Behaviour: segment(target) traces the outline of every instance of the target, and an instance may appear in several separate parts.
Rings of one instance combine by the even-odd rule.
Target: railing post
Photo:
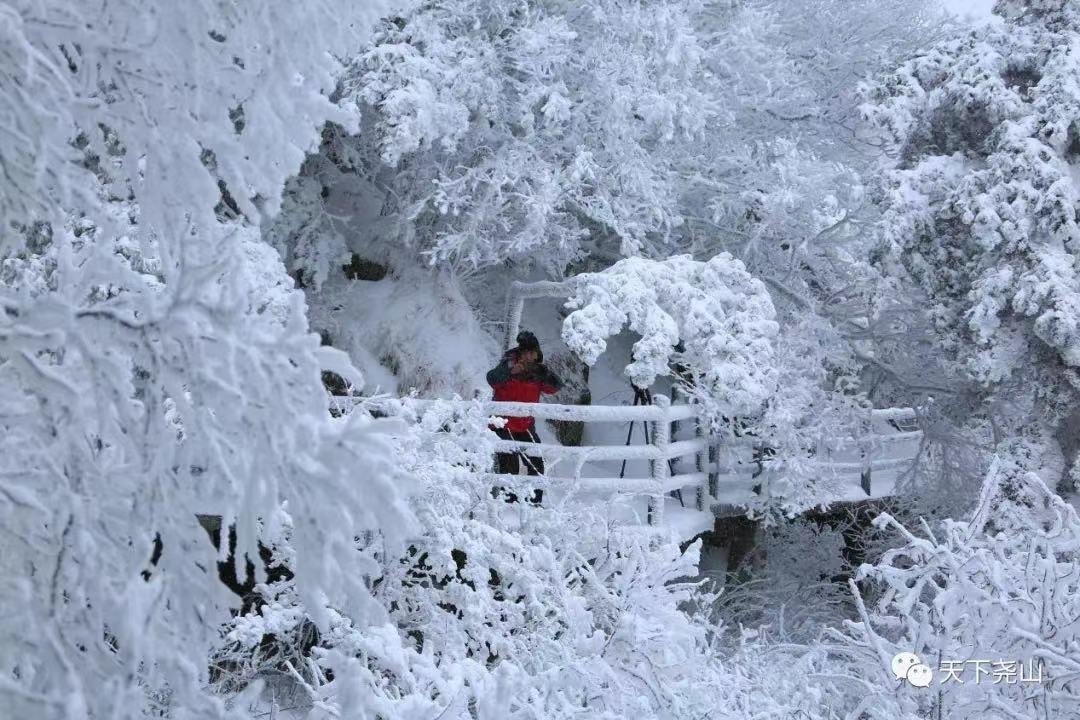
[[[663,395],[654,395],[653,400],[653,405],[661,409],[661,417],[653,423],[653,443],[659,456],[651,462],[651,472],[654,483],[659,486],[648,499],[648,510],[647,523],[652,526],[658,526],[662,523],[666,492],[663,488],[670,475],[670,468],[667,457],[671,425],[669,415],[670,401],[668,397]]]
[[[682,388],[677,382],[673,382],[671,388],[670,400],[672,405],[678,405],[682,399]],[[673,441],[679,439],[680,423],[677,419],[669,423],[670,431],[669,440]],[[678,475],[681,471],[681,458],[672,458],[669,464],[672,475]]]
[[[508,299],[506,332],[505,341],[505,348],[510,349],[516,346],[516,339],[520,326],[523,311],[524,301],[524,297],[518,288],[512,286]]]
[[[862,437],[858,438],[858,445],[862,467],[860,475],[860,485],[862,489],[868,497],[872,496],[871,487],[871,465],[872,439],[868,443],[867,438],[872,438],[874,430],[873,423],[873,410],[870,409],[866,423],[866,432]]]
[[[719,442],[714,440],[708,444],[708,461],[709,465],[708,472],[708,491],[711,498],[715,499],[719,497]]]
[[[711,473],[708,467],[708,454],[709,452],[707,442],[706,446],[699,450],[695,455],[695,468],[697,473],[708,473],[711,478]],[[706,491],[707,481],[703,481],[698,484],[696,491],[696,506],[699,511],[703,511],[707,509],[707,504]],[[704,440],[707,436],[701,416],[695,416],[695,436],[700,440]]]

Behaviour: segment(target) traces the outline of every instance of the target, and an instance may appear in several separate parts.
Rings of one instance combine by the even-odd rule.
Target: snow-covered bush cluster
[[[776,391],[773,345],[778,330],[771,300],[762,283],[749,275],[742,263],[725,253],[700,263],[688,256],[673,256],[661,262],[629,257],[598,273],[576,275],[562,334],[564,341],[585,363],[593,364],[605,349],[607,339],[627,327],[641,338],[633,345],[633,358],[624,373],[634,386],[647,389],[660,376],[670,375],[672,366],[681,366],[689,379],[689,393],[710,407],[714,415],[755,414]]]
[[[853,662],[865,669],[868,688],[876,685],[870,718],[941,716],[950,718],[1013,717],[1068,717],[1080,711],[1080,691],[1076,679],[1078,664],[1076,651],[1080,606],[1075,599],[1080,581],[1076,557],[1080,547],[1080,520],[1075,509],[1050,490],[1032,468],[1038,468],[1037,447],[1016,443],[993,462],[972,517],[964,521],[947,520],[938,528],[908,529],[885,513],[875,523],[901,534],[906,545],[886,552],[877,565],[864,567],[859,575],[870,581],[877,600],[858,622],[849,622],[842,639]],[[890,691],[895,678],[888,663],[897,652],[911,652],[930,661],[937,672],[933,694]]]
[[[540,509],[526,504],[507,505],[503,496],[494,496],[484,474],[494,446],[480,405],[440,403],[419,411],[406,400],[403,406],[381,409],[410,419],[417,431],[397,435],[395,454],[403,460],[403,470],[421,484],[413,502],[422,529],[404,549],[369,542],[358,551],[381,567],[372,597],[387,612],[387,626],[359,626],[331,607],[329,629],[296,669],[295,679],[307,683],[307,696],[350,712],[361,706],[380,717],[468,717],[472,707],[482,717],[516,718],[598,717],[694,717],[708,711],[722,675],[720,659],[710,654],[707,625],[679,608],[694,596],[697,544],[682,552],[675,541],[661,542],[635,528],[611,527],[597,507],[563,491],[561,500]],[[298,597],[291,582],[261,588],[265,601],[254,615],[237,618],[228,631],[225,657],[250,657],[269,634],[286,640],[285,648],[300,646],[311,608]],[[525,497],[535,479],[523,477],[508,489]],[[238,683],[235,672],[224,680]]]
[[[1000,2],[997,9],[1013,22],[992,25],[938,45],[866,89],[865,114],[888,133],[896,159],[883,177],[879,255],[886,269],[912,278],[930,299],[929,313],[947,358],[955,361],[999,403],[991,411],[1010,433],[1032,422],[1026,407],[1035,402],[1041,432],[1050,435],[1073,410],[1080,385],[1080,279],[1077,275],[1078,247],[1076,163],[1080,151],[1077,114],[1080,102],[1075,45],[1080,29],[1080,16],[1073,2]]]

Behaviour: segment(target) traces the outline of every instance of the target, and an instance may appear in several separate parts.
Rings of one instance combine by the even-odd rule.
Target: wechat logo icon
[[[925,688],[931,684],[933,677],[933,670],[927,665],[922,663],[918,656],[910,652],[900,652],[893,657],[891,664],[891,668],[896,678],[901,680],[905,680],[915,687]]]

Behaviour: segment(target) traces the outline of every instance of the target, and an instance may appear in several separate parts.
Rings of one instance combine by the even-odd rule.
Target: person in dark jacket
[[[538,340],[531,332],[523,331],[517,337],[517,347],[507,350],[498,365],[487,373],[487,380],[494,390],[493,400],[533,403],[539,402],[541,394],[553,394],[563,386],[561,380],[543,364],[543,356]],[[523,452],[496,453],[496,472],[500,474],[519,474],[520,460],[524,458],[527,475],[539,475],[544,473],[543,459],[538,456],[525,456]],[[535,430],[534,417],[506,417],[504,427],[492,427],[501,439],[535,443],[541,442]],[[542,490],[537,489],[530,502],[539,503],[542,498]],[[515,501],[517,497],[508,493],[508,501]]]

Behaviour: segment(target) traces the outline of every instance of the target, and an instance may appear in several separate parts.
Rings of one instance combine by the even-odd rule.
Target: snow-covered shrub
[[[737,633],[743,628],[754,628],[779,641],[789,642],[813,640],[822,629],[844,613],[845,608],[850,602],[845,585],[833,579],[848,569],[843,555],[844,537],[840,530],[803,519],[796,519],[760,528],[753,551],[754,567],[742,567],[726,578],[723,589],[712,609],[719,624],[730,633]]]
[[[694,380],[687,389],[690,395],[706,404],[717,415],[754,414],[776,390],[772,346],[778,330],[770,296],[762,284],[747,273],[742,263],[723,253],[703,263],[686,256],[675,256],[659,262],[634,257],[621,260],[606,270],[576,276],[567,307],[573,309],[564,321],[562,335],[566,345],[587,363],[594,363],[606,347],[607,339],[627,328],[641,336],[633,347],[633,358],[624,373],[636,387],[648,388],[657,377],[671,375],[673,364],[682,365]]]
[[[879,230],[881,264],[892,273],[913,279],[930,296],[930,313],[945,349],[978,382],[1007,404],[989,412],[1002,412],[1020,396],[1036,398],[1046,431],[1052,430],[1080,397],[1080,278],[1077,274],[1080,237],[1077,215],[1080,199],[1074,167],[1078,160],[1080,96],[1075,48],[1080,32],[1080,18],[1074,2],[998,2],[997,9],[1009,19],[933,47],[866,89],[865,114],[890,136],[896,161],[886,168],[879,195],[884,214]],[[995,417],[1008,435],[1029,420],[1020,412]]]
[[[907,544],[885,553],[879,562],[860,569],[875,602],[859,622],[849,622],[840,637],[853,664],[864,668],[863,678],[876,689],[870,717],[883,719],[916,713],[959,720],[966,718],[1070,717],[1080,712],[1077,647],[1080,642],[1080,563],[1080,517],[1033,472],[1043,462],[1036,447],[1016,441],[994,460],[978,503],[969,521],[945,520],[938,529],[909,530],[885,513],[876,522],[900,533]],[[888,663],[900,651],[914,652],[936,672],[931,690],[899,689]],[[1021,682],[1019,666],[1002,663],[1021,663],[1025,677],[1041,676],[1041,682]]]
[[[707,627],[680,609],[696,597],[697,544],[682,552],[674,541],[632,528],[611,527],[595,505],[581,502],[568,487],[545,487],[544,507],[508,503],[492,494],[488,476],[494,438],[480,405],[437,403],[419,412],[407,400],[397,411],[416,424],[394,437],[402,469],[421,483],[416,509],[422,532],[411,535],[404,552],[376,542],[363,544],[358,552],[382,568],[371,584],[374,599],[388,611],[388,625],[358,623],[338,608],[328,608],[329,626],[297,669],[319,718],[364,707],[389,719],[425,716],[523,718],[601,717],[695,718],[712,710],[722,671],[708,644]],[[267,632],[286,639],[303,630],[307,606],[287,583],[262,589],[267,602],[254,615],[235,619],[226,641],[257,654]],[[547,479],[522,476],[509,489],[522,496]]]

